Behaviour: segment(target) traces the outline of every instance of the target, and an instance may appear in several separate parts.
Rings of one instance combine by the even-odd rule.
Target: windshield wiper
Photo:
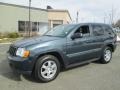
[[[52,35],[45,35],[43,36],[47,36],[54,37]]]
[[[55,37],[64,37],[62,36],[57,36],[49,35],[45,35],[43,36]]]

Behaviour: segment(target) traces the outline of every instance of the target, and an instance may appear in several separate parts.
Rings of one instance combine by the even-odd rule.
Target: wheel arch
[[[111,48],[112,52],[114,52],[114,48],[113,44],[107,44],[107,46]]]
[[[34,64],[33,71],[34,71],[37,60],[41,57],[45,55],[52,55],[56,57],[60,63],[61,69],[64,69],[66,66],[66,62],[65,64],[64,58],[59,52],[55,51],[50,51],[52,52],[46,52],[39,55],[38,55]]]

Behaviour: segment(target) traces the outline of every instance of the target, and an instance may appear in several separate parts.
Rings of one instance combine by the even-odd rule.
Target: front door
[[[80,33],[80,36],[82,33],[82,37],[73,39],[69,38],[67,40],[67,56],[69,59],[69,64],[72,64],[85,61],[89,59],[93,58],[92,55],[93,54],[92,51],[94,48],[94,44],[92,40],[93,38],[91,35],[91,33],[88,25],[82,25],[84,26],[80,26],[73,34],[73,35],[77,33]]]

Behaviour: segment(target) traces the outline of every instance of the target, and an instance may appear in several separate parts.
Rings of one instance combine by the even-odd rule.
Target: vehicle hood
[[[18,47],[27,47],[28,46],[37,44],[46,42],[60,39],[60,37],[56,37],[48,36],[36,36],[38,37],[34,37],[26,39],[25,39],[18,41],[17,41],[13,44]]]

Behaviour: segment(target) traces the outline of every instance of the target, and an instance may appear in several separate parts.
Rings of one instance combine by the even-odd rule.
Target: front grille
[[[18,48],[12,45],[11,45],[8,52],[11,56],[16,56],[16,52]]]

